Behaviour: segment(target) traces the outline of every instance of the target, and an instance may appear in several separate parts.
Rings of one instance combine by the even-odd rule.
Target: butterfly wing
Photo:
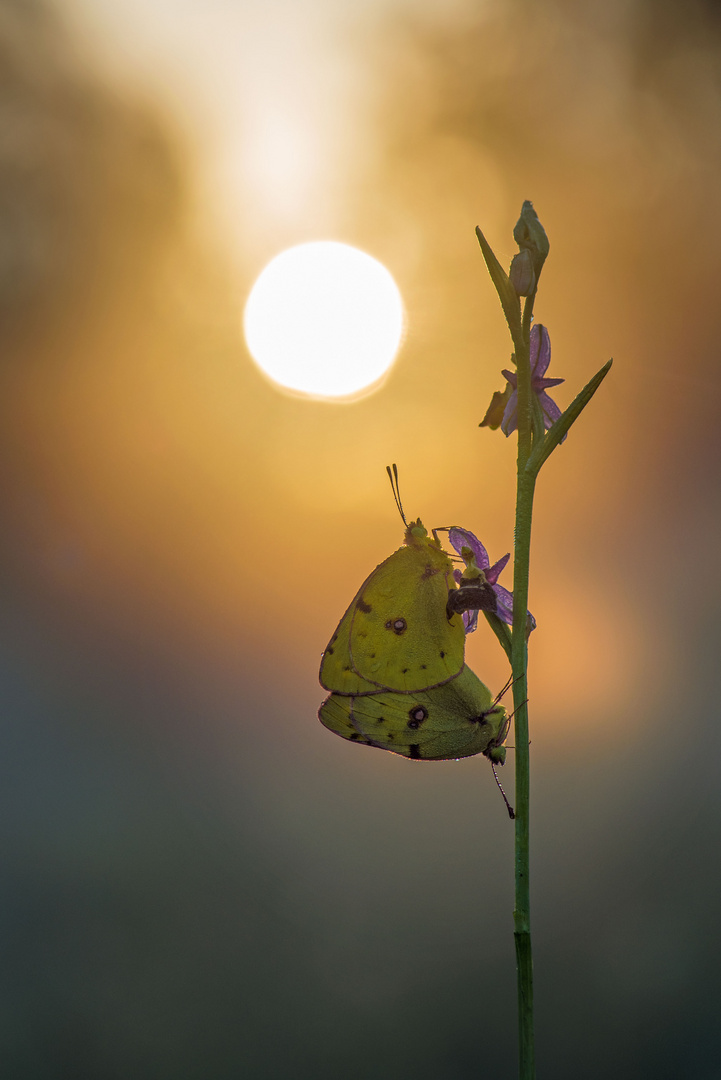
[[[454,679],[463,668],[465,637],[462,617],[446,612],[449,589],[455,589],[451,561],[436,542],[426,537],[412,536],[407,543],[377,567],[364,583],[345,614],[324,653],[320,673],[321,686],[336,693],[356,695],[387,690],[399,693],[413,693]]]
[[[362,677],[354,667],[350,650],[350,633],[356,604],[370,578],[363,585],[347,610],[323,653],[319,675],[321,686],[337,694],[354,695],[378,692],[378,686]]]
[[[373,745],[354,725],[352,717],[353,704],[357,699],[351,696],[332,693],[321,705],[318,712],[318,717],[322,724],[331,731],[352,742],[358,742],[365,745]]]
[[[331,694],[320,708],[319,718],[326,727],[347,739],[388,750],[410,758],[426,760],[439,760],[472,756],[498,746],[505,735],[505,709],[494,704],[489,690],[469,668],[465,667],[458,677],[444,685],[411,695],[388,693],[350,697]]]
[[[355,601],[350,623],[350,656],[352,666],[362,678],[381,689],[404,693],[417,692],[455,678],[463,667],[465,636],[462,618],[453,614],[449,620],[446,610],[449,589],[455,588],[450,560],[432,540],[424,538],[401,549],[377,568]]]

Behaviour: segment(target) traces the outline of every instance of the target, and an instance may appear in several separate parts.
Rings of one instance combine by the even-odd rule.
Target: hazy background
[[[514,441],[476,427],[510,354],[507,332],[472,231],[479,223],[506,264],[522,199],[532,198],[552,242],[535,311],[550,330],[561,406],[613,354],[614,371],[539,483],[530,605],[540,624],[531,646],[533,901],[540,1080],[721,1078],[719,891],[721,873],[718,700],[721,355],[716,327],[721,263],[721,20],[716,3],[619,2],[236,0],[0,1],[0,555],[2,990],[0,1072],[14,1080],[220,1080],[266,1078],[418,1080],[513,1077],[516,1063],[511,828],[485,760],[426,765],[350,746],[317,723],[319,655],[359,582],[403,537],[383,466],[398,461],[407,512],[431,525],[458,523],[479,533],[495,560],[512,545]],[[408,307],[408,338],[385,389],[353,405],[310,403],[278,393],[251,365],[240,334],[241,309],[252,281],[272,254],[298,241],[324,238],[356,243],[393,272]],[[506,680],[505,658],[483,628],[468,645],[471,664],[495,690]]]

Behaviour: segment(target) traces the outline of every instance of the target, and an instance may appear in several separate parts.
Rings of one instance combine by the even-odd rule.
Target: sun
[[[244,332],[249,351],[260,369],[275,383],[288,390],[315,398],[347,398],[376,387],[394,362],[404,331],[404,311],[400,292],[390,272],[377,259],[351,246],[331,240],[301,244],[281,252],[262,270],[249,295],[244,312]]]

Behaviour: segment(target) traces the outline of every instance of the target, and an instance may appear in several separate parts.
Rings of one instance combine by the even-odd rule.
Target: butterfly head
[[[503,707],[497,703],[486,715],[496,729],[496,734],[484,752],[485,756],[490,760],[493,765],[504,765],[506,760],[506,748],[503,744],[508,736],[511,718]]]
[[[406,528],[404,541],[408,545],[412,545],[427,538],[428,534],[419,517],[416,521],[412,521]]]
[[[502,745],[498,746],[493,745],[485,753],[485,754],[493,764],[498,764],[502,765],[505,764],[507,752],[506,747]]]

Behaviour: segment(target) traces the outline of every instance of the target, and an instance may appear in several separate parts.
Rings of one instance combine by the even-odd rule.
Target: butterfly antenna
[[[510,675],[506,683],[503,687],[499,692],[493,702],[494,706],[499,703],[502,698],[507,692],[511,686],[516,680],[514,680],[513,675]],[[517,677],[520,678],[521,676]]]
[[[386,466],[387,471],[396,504],[406,529],[408,526],[402,505],[400,494],[398,474],[397,466],[395,463],[391,466]]]
[[[500,782],[496,771],[495,764],[491,762],[492,771],[496,782],[504,801],[511,819],[515,819],[515,812],[508,800],[504,790]]]

